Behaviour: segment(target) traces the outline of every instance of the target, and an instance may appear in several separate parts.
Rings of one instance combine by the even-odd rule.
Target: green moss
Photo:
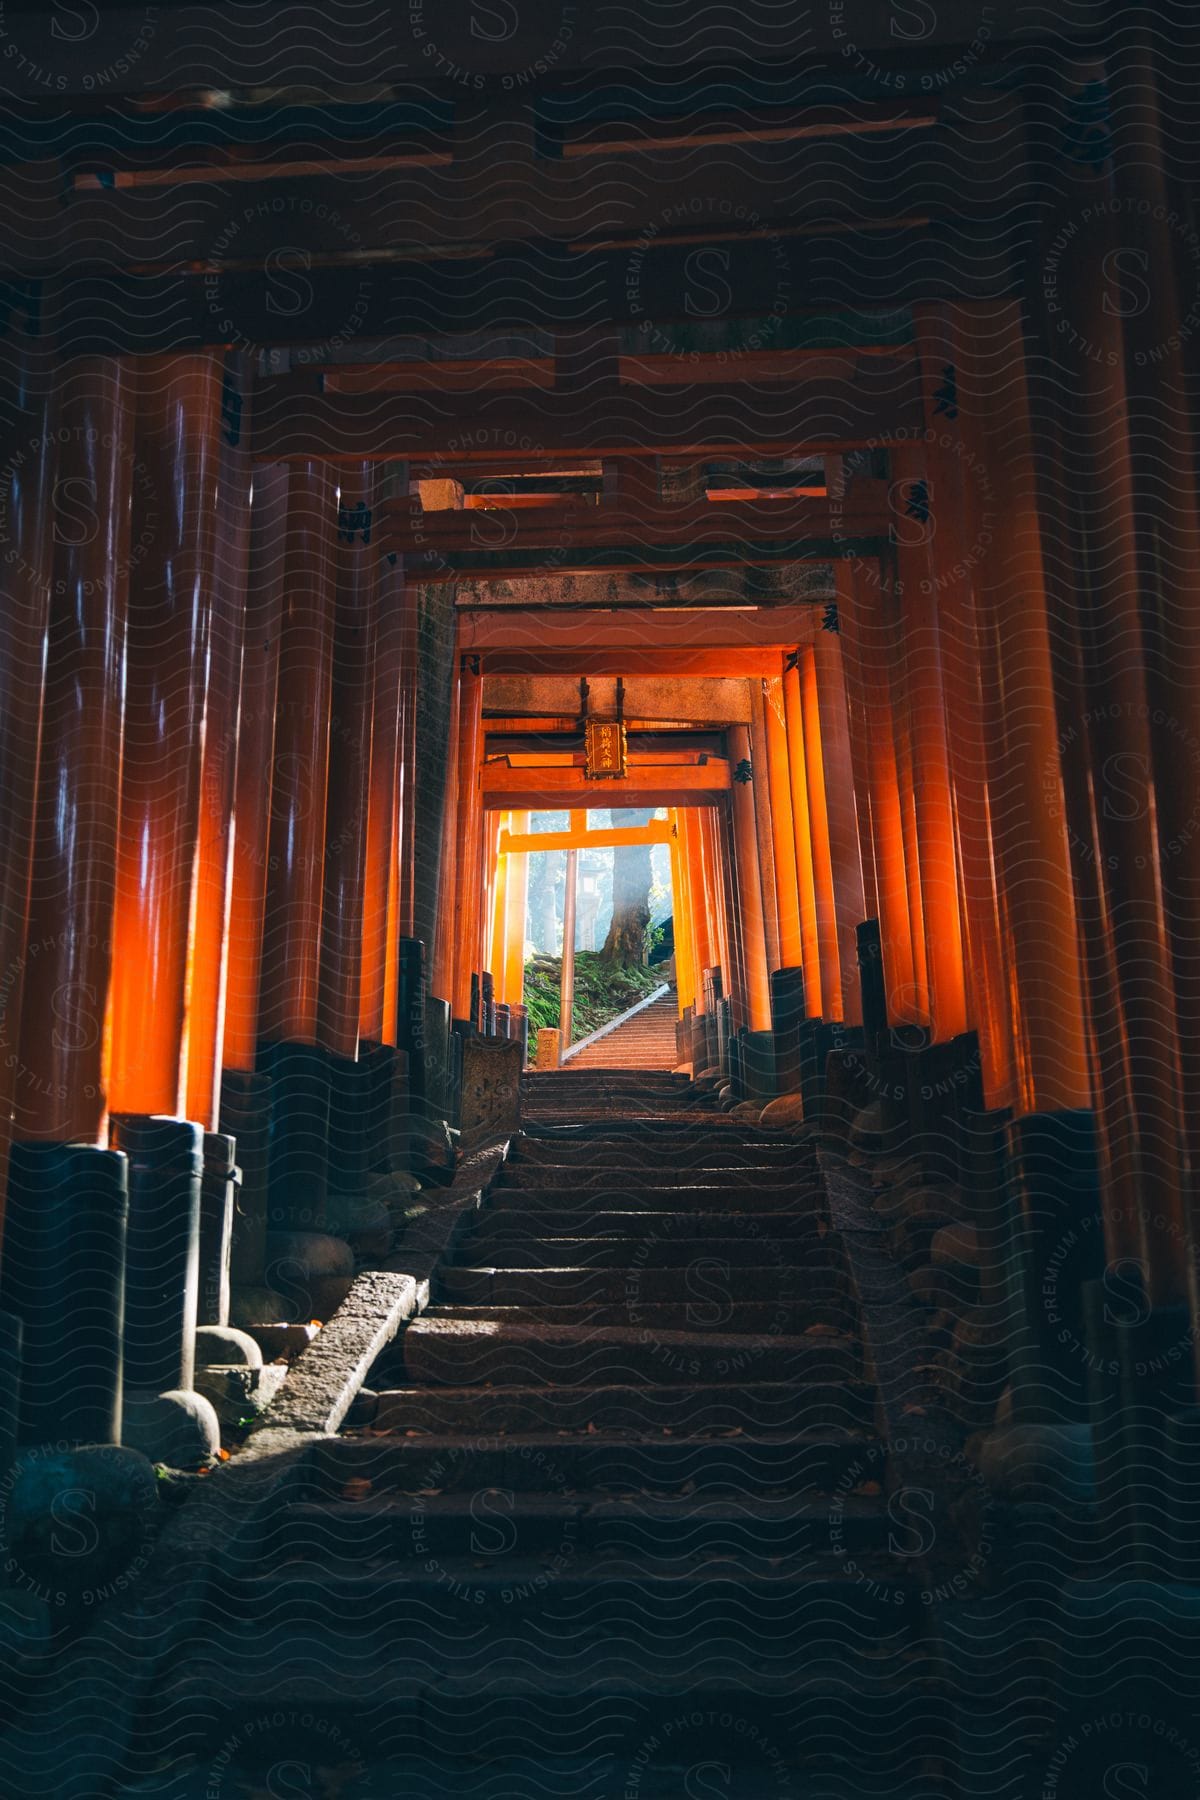
[[[661,972],[655,968],[614,969],[603,963],[598,953],[577,952],[575,962],[575,987],[572,1040],[578,1041],[634,1006],[661,985]],[[525,967],[524,1001],[529,1010],[531,1039],[539,1028],[556,1028],[559,1024],[560,958],[539,953]]]

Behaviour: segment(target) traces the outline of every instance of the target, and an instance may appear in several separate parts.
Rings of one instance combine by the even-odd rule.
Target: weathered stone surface
[[[151,1461],[135,1448],[100,1445],[74,1448],[34,1447],[23,1452],[0,1484],[0,1557],[9,1587],[24,1589],[57,1607],[94,1596],[117,1581],[126,1581],[146,1563],[159,1520],[158,1481]],[[36,1609],[27,1618],[10,1621],[17,1638],[39,1630]],[[0,1593],[0,1642],[4,1638],[6,1614],[12,1594]]]
[[[975,1227],[961,1223],[954,1223],[940,1229],[935,1233],[931,1243],[931,1254],[933,1263],[938,1266],[977,1269],[980,1262],[980,1252]]]
[[[172,1390],[159,1394],[127,1390],[124,1399],[123,1443],[154,1461],[182,1469],[195,1469],[211,1465],[220,1447],[220,1426],[213,1404],[205,1397],[195,1391]]]
[[[765,1128],[786,1128],[802,1125],[804,1121],[804,1109],[802,1096],[796,1093],[782,1095],[768,1102],[762,1111],[760,1122]]]
[[[285,1365],[269,1364],[257,1369],[229,1366],[197,1367],[195,1378],[196,1390],[211,1402],[224,1433],[237,1430],[264,1413],[276,1397],[287,1372]]]
[[[353,1250],[344,1239],[326,1233],[302,1231],[271,1232],[267,1239],[267,1264],[270,1281],[272,1264],[288,1264],[300,1277],[353,1275],[355,1262]]]
[[[519,1129],[521,1112],[522,1045],[516,1040],[491,1040],[480,1037],[463,1039],[462,1097],[462,1141],[464,1148],[482,1143],[490,1138],[509,1135]]]
[[[1091,1501],[1096,1488],[1091,1428],[1085,1424],[1022,1424],[991,1431],[976,1440],[979,1469],[991,1487],[1004,1498],[1064,1505]]]
[[[392,1213],[386,1199],[365,1193],[360,1195],[330,1194],[326,1208],[326,1222],[334,1235],[347,1241],[359,1256],[386,1255],[391,1247],[394,1228]]]
[[[234,1287],[231,1298],[231,1321],[237,1328],[249,1330],[257,1325],[287,1325],[294,1321],[296,1312],[295,1295],[287,1295],[268,1287]]]
[[[196,1364],[207,1367],[237,1365],[253,1369],[262,1368],[263,1358],[259,1346],[250,1335],[233,1327],[208,1325],[198,1327],[196,1333]]]

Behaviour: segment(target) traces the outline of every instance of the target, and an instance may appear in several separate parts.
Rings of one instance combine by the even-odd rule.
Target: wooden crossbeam
[[[256,390],[252,428],[252,451],[259,460],[328,458],[389,460],[433,454],[453,457],[458,463],[503,457],[519,468],[523,458],[558,451],[573,454],[684,454],[720,448],[736,455],[855,447],[881,443],[919,431],[923,422],[919,376],[908,356],[860,360],[852,351],[820,360],[805,376],[789,384],[716,386],[571,392],[389,396],[319,394],[289,377],[265,379]]]
[[[519,32],[481,35],[470,0],[413,0],[403,7],[364,10],[357,0],[282,0],[271,8],[269,29],[258,11],[211,0],[187,0],[163,9],[132,3],[100,6],[86,33],[56,31],[57,13],[36,1],[6,8],[5,31],[20,53],[5,65],[5,86],[13,95],[55,99],[258,87],[310,89],[321,80],[332,90],[420,82],[463,93],[478,83],[533,81],[539,62],[553,76],[605,67],[679,74],[696,65],[740,66],[750,45],[768,67],[786,68],[797,55],[797,14],[773,0],[710,0],[681,31],[675,0],[640,0],[636,9],[605,0],[584,6],[557,0],[524,0]],[[847,45],[867,67],[866,88],[887,97],[920,90],[922,76],[969,53],[998,52],[1007,41],[1060,40],[1064,29],[1080,34],[1103,25],[1101,0],[1077,0],[1068,20],[1019,0],[963,0],[931,10],[919,43],[923,64],[913,69],[910,43],[898,39],[890,0],[855,0],[853,7],[814,7],[803,14],[802,46],[807,55],[832,57],[843,81],[855,78],[855,64],[845,59]],[[872,66],[885,75],[894,61],[891,82],[869,80]]]
[[[527,853],[544,851],[612,848],[671,843],[673,832],[671,825],[665,822],[657,822],[647,826],[576,831],[563,831],[517,834],[502,829],[499,842],[501,852]]]
[[[439,246],[448,250],[533,239],[626,241],[631,283],[638,283],[640,257],[659,236],[731,242],[748,234],[901,220],[992,217],[1009,202],[1024,176],[1025,145],[1006,95],[1002,129],[988,116],[944,133],[909,123],[888,134],[727,145],[711,160],[688,148],[613,149],[605,158],[543,160],[513,136],[511,119],[480,120],[470,155],[450,162],[443,156],[394,158],[387,166],[329,172],[311,160],[269,180],[160,180],[152,185],[74,188],[56,204],[52,167],[31,163],[6,171],[0,239],[0,271],[42,275],[84,262],[115,268],[170,261],[243,266],[252,261],[269,290],[276,270],[294,285],[312,257],[352,258]]]
[[[303,271],[303,305],[283,305],[278,281],[268,285],[262,267],[228,271],[172,267],[136,273],[122,271],[65,273],[56,296],[59,346],[63,354],[146,353],[194,344],[301,345],[306,362],[320,364],[337,347],[388,337],[403,319],[405,332],[444,334],[576,325],[685,320],[689,293],[694,298],[694,244],[654,240],[641,257],[636,292],[629,292],[630,251],[538,243],[498,245],[488,256],[429,259],[427,255],[353,267],[315,265]],[[932,300],[983,301],[1014,295],[1020,284],[1018,220],[1000,215],[975,220],[749,238],[732,245],[713,317],[732,318],[825,308],[895,307]]]
[[[659,806],[711,804],[730,788],[731,779],[729,763],[721,758],[701,763],[631,767],[627,776],[619,781],[588,781],[580,767],[510,767],[507,763],[485,762],[481,771],[482,804],[487,810],[633,807],[654,808]]]

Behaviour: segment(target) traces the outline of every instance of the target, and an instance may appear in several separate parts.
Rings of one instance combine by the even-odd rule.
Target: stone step
[[[856,1777],[811,1771],[800,1796],[793,1775],[802,1753],[776,1725],[773,1736],[741,1715],[729,1715],[721,1743],[705,1735],[692,1708],[670,1721],[670,1734],[639,1739],[635,1730],[623,1751],[607,1748],[577,1757],[557,1755],[548,1743],[546,1755],[465,1756],[457,1744],[453,1753],[430,1755],[419,1750],[396,1756],[366,1751],[342,1731],[334,1741],[342,1749],[342,1766],[354,1779],[346,1800],[509,1800],[655,1800],[681,1800],[698,1779],[718,1782],[707,1793],[727,1800],[863,1800],[863,1787]],[[304,1766],[328,1767],[328,1733],[307,1736],[289,1716],[284,1732],[238,1749],[236,1766],[223,1764],[224,1789],[271,1795],[271,1774],[285,1758]],[[166,1785],[160,1777],[123,1790],[123,1800],[215,1800],[213,1770],[201,1758],[194,1770],[174,1770]],[[930,1786],[928,1776],[910,1783],[898,1777],[872,1780],[870,1800],[940,1800],[950,1789]],[[313,1748],[326,1759],[314,1764]]]
[[[597,1331],[614,1326],[646,1332],[691,1331],[703,1334],[732,1329],[756,1335],[800,1336],[811,1328],[826,1326],[841,1334],[856,1335],[858,1310],[846,1301],[842,1305],[778,1299],[732,1304],[723,1290],[707,1292],[697,1283],[693,1297],[685,1302],[663,1303],[643,1300],[635,1279],[622,1301],[538,1306],[522,1305],[438,1303],[427,1308],[422,1317],[435,1319],[448,1316],[466,1320],[488,1320],[504,1325],[569,1326]]]
[[[768,1168],[755,1167],[752,1161],[723,1160],[719,1165],[712,1161],[702,1167],[674,1165],[665,1161],[656,1167],[629,1165],[611,1168],[590,1164],[582,1169],[560,1164],[516,1162],[501,1165],[490,1191],[502,1192],[508,1189],[537,1190],[560,1190],[565,1194],[616,1186],[623,1192],[651,1195],[679,1192],[752,1189],[786,1193],[801,1191],[817,1196],[821,1191],[817,1173],[806,1165],[795,1170],[784,1165]]]
[[[443,1754],[592,1753],[609,1737],[636,1742],[682,1718],[711,1710],[736,1718],[761,1717],[767,1730],[784,1716],[804,1746],[800,1754],[820,1766],[903,1772],[950,1740],[950,1696],[934,1655],[899,1628],[840,1642],[820,1631],[780,1648],[714,1645],[708,1655],[691,1644],[616,1642],[602,1633],[564,1634],[548,1646],[545,1633],[476,1629],[470,1642],[432,1636],[427,1607],[406,1631],[348,1616],[308,1622],[233,1621],[179,1672],[162,1680],[155,1709],[176,1755],[188,1754],[232,1708],[293,1706],[319,1710],[327,1720],[344,1715],[385,1721],[396,1750],[404,1739]]]
[[[316,1497],[350,1481],[367,1481],[378,1489],[461,1491],[496,1485],[518,1492],[554,1490],[701,1494],[707,1499],[725,1491],[762,1498],[784,1494],[829,1493],[843,1480],[857,1487],[863,1470],[877,1471],[880,1458],[875,1434],[852,1426],[821,1425],[772,1431],[743,1429],[735,1435],[682,1437],[631,1429],[564,1435],[542,1429],[481,1436],[476,1436],[367,1434],[321,1440],[312,1452],[310,1493]]]
[[[912,1564],[903,1570],[885,1554],[863,1551],[843,1569],[836,1556],[808,1560],[803,1569],[763,1569],[729,1554],[670,1567],[635,1553],[621,1564],[583,1554],[568,1530],[558,1544],[540,1554],[518,1553],[519,1529],[503,1491],[485,1492],[476,1497],[476,1545],[468,1556],[439,1555],[424,1535],[424,1510],[418,1500],[410,1514],[411,1548],[406,1557],[368,1563],[326,1558],[280,1565],[222,1583],[220,1607],[236,1606],[273,1627],[356,1618],[363,1633],[392,1632],[427,1641],[435,1659],[453,1644],[469,1655],[482,1625],[497,1635],[539,1626],[572,1647],[582,1635],[602,1636],[628,1653],[662,1647],[677,1659],[690,1649],[692,1659],[761,1651],[772,1656],[817,1640],[921,1628],[921,1576]]]
[[[785,1242],[790,1245],[818,1235],[819,1219],[813,1210],[795,1207],[766,1212],[729,1205],[700,1210],[692,1206],[669,1210],[607,1206],[585,1209],[526,1206],[522,1195],[514,1194],[504,1205],[488,1206],[473,1219],[464,1241],[475,1246],[527,1236],[545,1241],[552,1237],[579,1239],[619,1238],[637,1243],[641,1265],[662,1246],[683,1241],[694,1246],[698,1241],[743,1234],[762,1247],[764,1261],[772,1260],[771,1247]]]
[[[449,1316],[415,1318],[397,1341],[408,1382],[458,1386],[490,1384],[549,1385],[649,1382],[739,1383],[751,1374],[762,1380],[798,1382],[852,1379],[860,1372],[861,1352],[856,1340],[822,1335],[785,1336],[732,1332],[661,1331],[652,1333],[634,1328],[509,1325]]]
[[[540,1232],[536,1236],[494,1232],[485,1237],[475,1230],[454,1247],[452,1260],[465,1265],[503,1269],[567,1268],[627,1269],[636,1264],[640,1247],[638,1238],[629,1236],[574,1236]],[[703,1255],[736,1270],[763,1267],[765,1256],[768,1267],[807,1269],[827,1240],[814,1236],[780,1240],[732,1236],[704,1237],[702,1251],[694,1238],[681,1235],[674,1239],[662,1233],[655,1246],[655,1260],[660,1267],[685,1269]]]
[[[629,1271],[611,1268],[553,1267],[493,1269],[463,1265],[442,1267],[435,1281],[439,1302],[512,1305],[599,1304],[625,1301],[629,1290]],[[852,1280],[837,1234],[830,1233],[808,1250],[804,1267],[749,1265],[720,1270],[725,1293],[736,1304],[771,1304],[781,1297],[789,1302],[802,1296],[816,1305],[857,1306]],[[638,1269],[635,1290],[640,1303],[696,1303],[696,1269],[686,1266]]]
[[[895,1528],[882,1498],[848,1494],[809,1500],[763,1501],[740,1497],[687,1502],[657,1500],[644,1496],[513,1494],[505,1510],[514,1554],[529,1557],[567,1547],[570,1553],[608,1559],[601,1565],[619,1574],[630,1556],[655,1559],[666,1569],[716,1568],[725,1556],[754,1571],[823,1557],[885,1552]],[[489,1556],[495,1548],[498,1507],[489,1519],[474,1493],[448,1493],[437,1497],[397,1495],[295,1502],[283,1509],[268,1536],[265,1553],[326,1559],[478,1555],[481,1542]]]
[[[602,1386],[418,1388],[392,1387],[387,1369],[371,1379],[384,1381],[371,1427],[383,1431],[420,1431],[436,1433],[477,1433],[482,1419],[491,1433],[534,1433],[545,1430],[581,1433],[648,1433],[684,1439],[708,1433],[730,1434],[871,1427],[875,1409],[875,1389],[867,1382],[781,1383],[746,1378],[737,1388],[610,1384]]]

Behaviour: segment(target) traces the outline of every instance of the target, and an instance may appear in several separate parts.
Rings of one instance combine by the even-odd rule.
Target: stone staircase
[[[625,1021],[587,1045],[571,1057],[565,1068],[572,1072],[593,1069],[649,1070],[674,1070],[679,1059],[676,1041],[677,1003],[673,991],[647,1005]]]
[[[627,1077],[531,1077],[543,1099],[440,1271],[432,1301],[379,1358],[354,1427],[315,1442],[226,1573],[221,1626],[156,1697],[155,1716],[172,1735],[162,1754],[191,1750],[212,1792],[213,1757],[225,1756],[223,1793],[272,1792],[281,1767],[308,1767],[311,1793],[335,1800],[472,1796],[479,1800],[664,1800],[696,1795],[745,1800],[938,1800],[949,1793],[950,1711],[920,1592],[931,1571],[896,1553],[886,1451],[876,1435],[877,1401],[850,1270],[810,1147],[694,1107],[693,1091],[671,1076],[642,1083],[640,1116],[629,1117]],[[190,1797],[190,1787],[136,1790]]]

